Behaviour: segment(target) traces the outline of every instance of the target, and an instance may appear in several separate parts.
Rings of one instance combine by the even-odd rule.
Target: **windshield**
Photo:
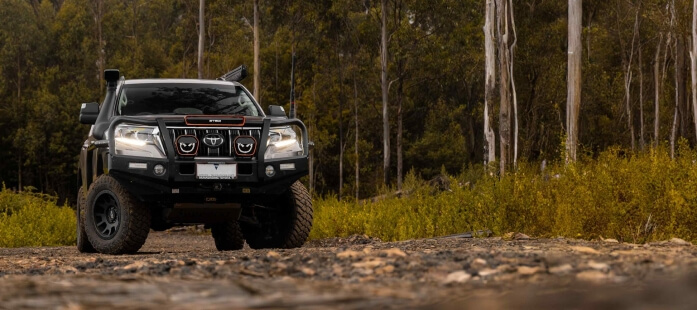
[[[116,114],[127,116],[161,114],[172,114],[187,115],[191,114],[220,115],[234,115],[259,116],[261,113],[246,91],[241,87],[230,85],[193,84],[143,84],[141,85],[124,85],[118,101]]]

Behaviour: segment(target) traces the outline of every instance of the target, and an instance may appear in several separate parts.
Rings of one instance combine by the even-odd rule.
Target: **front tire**
[[[313,212],[312,201],[309,193],[302,183],[295,181],[285,194],[280,196],[278,200],[270,206],[275,211],[265,214],[261,217],[259,227],[248,226],[248,225],[243,226],[243,232],[246,240],[250,247],[254,249],[273,248],[284,248],[288,249],[301,247],[307,239],[312,228],[313,216]]]
[[[96,251],[89,241],[85,231],[85,211],[86,202],[87,198],[85,194],[82,185],[79,190],[77,199],[78,203],[76,210],[77,228],[77,248],[80,253],[95,253]]]
[[[117,180],[107,175],[102,175],[92,184],[88,192],[85,219],[85,232],[91,244],[98,252],[108,254],[118,254],[135,253],[141,248],[148,236],[151,220],[151,211],[123,188]]]
[[[213,224],[211,228],[212,235],[214,239],[217,250],[224,251],[239,250],[243,248],[245,240],[244,238],[238,221],[229,221],[221,223]]]

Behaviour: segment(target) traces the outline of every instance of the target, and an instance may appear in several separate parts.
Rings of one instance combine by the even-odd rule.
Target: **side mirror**
[[[281,106],[274,105],[270,105],[268,108],[269,110],[269,114],[270,116],[279,117],[287,117],[287,116],[283,107]]]
[[[99,114],[99,104],[95,102],[90,103],[83,103],[81,107],[79,118],[80,123],[85,124],[94,124],[96,121]]]

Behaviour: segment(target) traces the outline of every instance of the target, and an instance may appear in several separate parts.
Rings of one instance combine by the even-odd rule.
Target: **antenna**
[[[292,119],[296,118],[296,114],[295,93],[295,79],[294,75],[296,58],[296,55],[293,51],[292,55],[292,59],[291,64],[292,64],[291,73],[291,80],[290,101],[290,105],[289,118]]]

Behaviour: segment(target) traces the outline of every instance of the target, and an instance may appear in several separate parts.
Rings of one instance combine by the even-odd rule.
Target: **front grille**
[[[246,127],[233,129],[227,128],[203,128],[181,127],[168,127],[169,133],[172,140],[171,142],[175,149],[178,147],[176,141],[179,136],[186,135],[196,136],[199,141],[199,145],[198,150],[195,155],[201,157],[237,157],[233,147],[234,147],[233,142],[236,137],[241,136],[252,136],[259,144],[261,133],[261,128],[252,128]],[[207,147],[203,142],[203,137],[211,133],[215,133],[223,135],[224,140],[223,144],[216,148]],[[191,158],[195,156],[181,156],[178,154],[174,154],[179,158]]]

